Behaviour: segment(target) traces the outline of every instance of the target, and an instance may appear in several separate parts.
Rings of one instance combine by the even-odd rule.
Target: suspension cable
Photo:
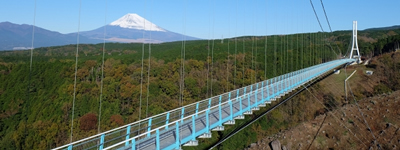
[[[30,93],[31,85],[32,71],[33,59],[34,41],[35,30],[36,14],[36,7],[37,1],[35,0],[34,3],[34,14],[33,18],[32,33],[32,39],[30,53],[30,58],[29,75],[27,91],[27,102],[26,109],[28,113],[26,113],[25,118],[25,125],[24,133],[27,137],[27,129],[29,128],[25,127],[27,126],[28,118],[28,114],[30,114],[29,108],[30,100]]]
[[[98,128],[98,133],[102,132],[101,131],[101,108],[103,91],[103,87],[104,71],[104,61],[105,53],[105,49],[106,43],[105,45],[106,37],[106,28],[107,12],[107,0],[106,0],[105,5],[105,15],[104,22],[105,26],[104,26],[103,43],[102,57],[101,74],[101,81],[100,90],[99,105]]]
[[[238,15],[237,14],[238,0],[236,0],[235,19],[235,52],[234,63],[235,67],[234,72],[234,89],[236,89],[236,83],[237,67],[237,22],[238,18],[237,20],[238,16],[237,18]]]
[[[227,63],[227,80],[226,85],[227,83],[226,92],[229,92],[230,91],[229,84],[230,83],[229,80],[229,71],[230,57],[229,59],[230,55],[230,40],[231,36],[230,38],[231,27],[230,23],[231,19],[231,13],[229,13],[228,20],[228,39],[227,37],[228,41],[228,48]],[[223,38],[222,40],[224,40]]]
[[[346,114],[342,109],[342,108],[335,104],[334,105],[333,103],[334,107],[329,103],[326,105],[328,105],[332,108],[339,108],[339,109],[344,115]],[[332,89],[336,90],[340,88],[337,88],[337,85],[330,84],[326,86],[335,86],[335,88],[329,88]],[[359,133],[363,139],[363,140],[367,141],[367,140],[364,135],[363,135],[360,133]],[[317,76],[318,80],[322,80],[322,78],[318,77]],[[310,89],[313,89],[313,87],[310,87]],[[317,91],[317,89],[314,89],[314,91]],[[345,72],[346,75],[344,76],[347,76],[346,71]],[[339,91],[335,91],[333,92],[337,92]],[[350,112],[352,111],[350,110],[349,110]]]
[[[322,0],[320,0],[324,13],[327,23],[331,33],[333,33],[333,31],[332,31],[330,23],[326,12],[325,9],[324,5]],[[333,42],[336,46],[339,52],[340,54],[341,52],[341,51],[337,43],[335,42]],[[329,42],[328,41],[329,47],[331,47]],[[337,55],[335,51],[334,53]]]
[[[246,59],[245,55],[246,57],[245,50],[245,37],[246,36],[243,36],[242,40],[243,44],[243,50],[242,48],[243,52],[243,60],[242,65],[243,63],[242,68],[242,87],[246,86],[245,85],[245,79],[244,81],[245,77],[245,57]],[[243,21],[243,24],[244,28],[243,26],[244,32],[244,35],[247,33],[245,31],[246,31],[245,29],[246,21]],[[243,8],[244,12],[243,15],[244,15],[246,10],[245,7]]]
[[[317,99],[317,100],[321,105],[325,107],[325,109],[329,110],[326,106],[321,103],[323,102],[320,102],[318,98],[305,86],[303,85],[304,88],[316,99]],[[360,142],[360,144],[361,142],[364,146],[369,147],[365,145],[356,135],[357,134],[354,134],[344,123],[343,125],[346,129],[352,133],[352,136],[353,134],[355,138],[356,137]],[[334,118],[339,122],[341,121],[332,113],[331,113]]]
[[[212,11],[213,15],[212,13],[213,18],[212,25],[212,42],[211,57],[211,68],[210,77],[211,81],[210,84],[211,82],[210,86],[211,90],[210,93],[212,98],[213,94],[213,75],[214,67],[213,69],[214,63],[213,64],[214,54],[214,49],[215,41],[214,32],[215,16],[215,1],[213,4],[212,10],[213,9]]]
[[[151,47],[152,41],[151,43],[152,37],[152,32],[150,32],[149,35],[149,49],[148,47],[149,52],[147,53],[149,53],[148,60],[148,69],[147,73],[148,71],[147,78],[147,90],[146,107],[146,118],[148,117],[149,101],[150,89],[149,91],[150,82],[150,78],[151,62]],[[150,10],[150,18],[152,18],[152,11]],[[150,8],[151,10],[151,8],[153,1],[153,0],[150,1],[151,4]],[[150,25],[150,31],[152,31],[152,26],[154,25]]]
[[[144,51],[145,41],[143,41],[142,44],[142,49],[141,66],[141,72],[140,85],[140,89],[139,106],[139,122],[140,120],[141,121],[142,103],[143,87],[143,78],[144,62]],[[143,18],[143,27],[142,36],[144,40],[145,38],[146,24],[146,20],[147,19]],[[145,0],[144,8],[146,9],[147,0],[146,2]],[[138,132],[140,132],[140,130],[141,122],[140,122],[139,123],[139,128]],[[146,11],[145,9],[144,15],[146,15]]]
[[[334,105],[336,106],[332,107],[333,106],[329,104],[329,103],[327,104],[331,106],[329,107],[335,108],[333,107],[338,108],[339,108],[339,109],[345,116],[346,113],[341,109],[343,108],[339,107],[335,104]],[[337,88],[337,85],[330,84],[326,86],[335,86],[335,88],[329,88],[337,91],[332,91],[337,93],[338,91],[336,90],[341,88]],[[362,135],[362,139],[363,137],[366,142],[368,140],[364,138],[366,137],[360,133]],[[347,76],[346,69],[345,70],[345,76]],[[318,80],[322,80],[320,79],[322,78],[318,77],[317,76]],[[315,88],[314,91],[317,91]],[[310,87],[311,89],[314,87]],[[346,66],[345,69],[347,66],[346,64]],[[365,126],[368,128],[366,125]],[[349,111],[351,111],[350,109]],[[346,100],[347,102],[347,99]]]
[[[312,1],[313,0],[310,0],[310,3],[314,12],[316,18],[322,31],[324,32],[323,28],[321,24],[318,16],[315,9],[313,4]]]
[[[210,64],[209,60],[210,54],[210,40],[211,36],[210,38],[211,26],[210,28],[211,24],[211,11],[209,11],[208,22],[209,26],[208,33],[208,39],[207,52],[208,50],[206,59],[207,65],[207,91],[206,98],[211,97],[210,95],[209,97],[209,88],[210,80],[209,82],[210,68]]]
[[[362,117],[364,121],[364,122],[366,125],[369,131],[377,144],[379,149],[381,149],[380,145],[377,140],[375,136],[372,131],[372,130],[369,125],[367,121],[364,116],[363,112],[362,112],[358,103],[355,97],[350,85],[349,86],[349,82],[346,83],[348,84],[344,86],[348,86],[351,94],[352,94],[353,98],[354,101],[358,109],[358,110]]]
[[[267,57],[268,41],[268,9],[264,9],[266,10],[266,16],[265,21],[266,19],[266,24],[265,28],[266,28],[265,40],[264,55],[264,80],[267,80]],[[267,8],[268,1],[269,0],[266,0],[266,6]]]
[[[257,68],[256,67],[257,49],[256,45],[257,42],[255,34],[256,26],[255,19],[253,16],[253,23],[252,21],[253,27],[252,31],[253,36],[252,41],[252,69],[255,69],[250,73],[253,74],[254,71],[254,75],[252,75],[251,76],[251,80],[254,76],[254,83],[252,79],[250,83],[252,84],[256,83]],[[253,12],[254,17],[256,15],[255,13],[257,9],[257,5],[254,7],[256,7]]]
[[[75,60],[76,60],[75,63],[75,70],[74,81],[74,85],[73,102],[72,113],[71,126],[70,139],[70,143],[72,143],[73,131],[73,125],[74,115],[74,111],[76,96],[76,90],[77,74],[77,70],[79,50],[79,38],[80,26],[81,10],[81,6],[82,0],[80,0],[79,3],[79,11],[78,24],[77,41],[76,51]]]

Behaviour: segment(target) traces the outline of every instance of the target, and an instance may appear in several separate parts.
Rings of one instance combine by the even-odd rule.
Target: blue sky
[[[116,1],[106,0],[82,0],[80,31],[85,31],[95,29],[105,25],[105,15],[106,17],[106,25],[128,13],[136,13],[159,26],[163,28],[174,32],[183,33],[187,35],[206,39],[247,35],[283,34],[303,32],[310,32],[321,31],[315,17],[311,6],[309,0],[211,0],[201,1],[179,0],[120,0]],[[358,27],[360,30],[373,27],[382,27],[396,25],[400,25],[399,10],[400,0],[325,0],[324,4],[333,30],[350,30],[352,27],[352,20],[358,20]],[[78,28],[79,0],[37,0],[36,25],[43,28],[64,33],[77,32]],[[19,24],[33,24],[34,0],[2,0],[0,3],[0,22],[8,21]],[[328,28],[319,0],[312,0],[325,30],[326,32]]]

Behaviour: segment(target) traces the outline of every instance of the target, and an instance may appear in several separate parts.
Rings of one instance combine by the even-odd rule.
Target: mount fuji
[[[183,39],[184,35],[177,33],[169,31],[160,27],[140,16],[136,14],[132,14],[130,13],[107,25],[90,31],[81,32],[80,34],[90,39],[96,40],[100,40],[104,39],[104,28],[106,31],[105,37],[106,41],[113,42],[137,42],[154,43],[158,43],[175,41],[179,41]],[[186,40],[198,40],[199,38],[192,37],[188,36],[184,36]]]

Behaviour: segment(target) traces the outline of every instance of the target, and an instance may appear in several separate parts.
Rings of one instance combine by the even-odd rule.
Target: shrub
[[[97,121],[98,121],[97,116],[97,115],[93,113],[89,113],[87,114],[86,114],[80,118],[80,129],[86,131],[93,130],[91,129],[96,129]]]

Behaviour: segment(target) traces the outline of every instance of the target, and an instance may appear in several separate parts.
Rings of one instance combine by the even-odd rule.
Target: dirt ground
[[[378,149],[379,146],[382,149],[400,149],[400,133],[399,129],[400,125],[400,91],[396,91],[389,94],[384,94],[360,100],[358,100],[359,110],[354,100],[350,100],[350,103],[338,108],[337,109],[318,116],[313,120],[302,123],[293,128],[282,131],[274,135],[261,139],[256,143],[251,144],[247,149],[252,150],[271,149],[271,142],[278,139],[283,149],[353,149]]]

